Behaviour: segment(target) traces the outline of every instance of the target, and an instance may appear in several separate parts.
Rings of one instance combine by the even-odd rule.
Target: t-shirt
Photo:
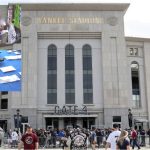
[[[14,130],[11,135],[12,140],[18,140],[18,135]]]
[[[24,144],[24,150],[35,150],[35,143],[39,142],[38,141],[37,135],[33,133],[29,134],[27,133],[23,135],[21,139],[21,140]]]
[[[119,137],[121,133],[121,131],[117,131],[119,130],[115,131],[114,131],[111,133],[110,134],[106,142],[110,143],[111,145],[110,149],[112,150],[116,150],[116,146],[117,140]]]
[[[122,144],[118,141],[117,144],[120,150],[126,150],[128,145],[130,145],[129,140],[125,139],[124,140]]]

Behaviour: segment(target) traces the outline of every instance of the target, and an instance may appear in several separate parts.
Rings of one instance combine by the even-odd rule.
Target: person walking
[[[139,150],[140,148],[140,147],[137,140],[138,135],[136,130],[134,129],[133,128],[131,136],[132,138],[132,148],[133,150],[135,146],[137,146]]]
[[[142,129],[141,131],[140,129],[141,142],[140,146],[141,144],[141,146],[145,146],[145,135],[146,133],[144,129]]]
[[[52,133],[48,132],[46,138],[46,140],[45,144],[43,148],[49,148],[51,144],[51,134]]]
[[[15,129],[14,130],[11,134],[12,144],[12,146],[10,147],[15,148],[17,146],[18,142],[18,135]]]
[[[121,131],[119,131],[119,127],[118,124],[114,124],[113,126],[113,130],[114,129],[112,133],[110,133],[107,139],[106,143],[105,150],[108,150],[110,148],[112,150],[116,150],[116,143],[121,133]]]
[[[57,130],[55,129],[53,130],[51,130],[51,134],[53,147],[54,149],[56,146],[56,142],[57,134]]]
[[[38,150],[38,144],[39,146],[38,142],[38,138],[36,134],[34,133],[33,132],[32,128],[29,124],[27,127],[27,131],[26,132],[22,137],[20,142],[18,146],[18,150],[21,150],[21,148],[24,144],[24,150]]]
[[[90,141],[92,149],[92,150],[96,150],[96,131],[95,133],[96,129],[94,128],[93,127],[92,132],[90,137]]]
[[[65,134],[63,129],[60,129],[58,133],[58,137],[60,142],[59,145],[60,148],[62,144],[62,138],[64,138]]]
[[[98,148],[100,148],[100,146],[102,143],[103,139],[103,135],[101,130],[99,129],[96,130],[96,134],[97,140]]]
[[[124,130],[122,130],[117,142],[116,149],[119,150],[130,150],[130,144],[128,136],[128,132]]]

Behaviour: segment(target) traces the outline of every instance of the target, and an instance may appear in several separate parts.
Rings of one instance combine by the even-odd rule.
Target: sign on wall
[[[62,107],[58,106],[55,106],[54,113],[54,114],[61,115],[69,115],[73,114],[74,115],[83,114],[87,114],[87,107],[86,106],[80,107],[79,107],[75,105],[66,105]]]

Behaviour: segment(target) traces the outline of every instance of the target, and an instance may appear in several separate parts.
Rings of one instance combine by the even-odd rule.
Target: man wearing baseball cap
[[[18,150],[21,150],[21,148],[24,144],[24,150],[37,150],[38,148],[38,139],[37,135],[32,132],[32,127],[29,125],[28,124],[26,132],[22,137],[20,142],[18,146]]]
[[[116,144],[117,140],[119,137],[121,133],[122,132],[118,130],[119,128],[118,124],[114,124],[113,127],[114,131],[111,133],[110,134],[106,142],[107,142],[105,148],[105,150],[109,149],[110,148],[112,150],[116,150]]]

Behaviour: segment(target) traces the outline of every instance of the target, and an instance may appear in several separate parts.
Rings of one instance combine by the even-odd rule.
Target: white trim
[[[43,117],[48,118],[46,117],[55,118],[68,118],[72,117],[77,118],[84,118],[89,117],[87,118],[91,117],[95,117],[95,118],[99,116],[95,114],[91,115],[85,115],[79,114],[81,115],[43,115]]]
[[[149,122],[147,119],[143,118],[134,118],[135,122],[138,123],[136,122],[142,123],[147,122],[145,123]]]

